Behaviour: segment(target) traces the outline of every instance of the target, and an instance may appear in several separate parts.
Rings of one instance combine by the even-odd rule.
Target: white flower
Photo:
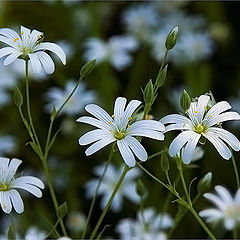
[[[91,59],[96,59],[97,63],[106,62],[104,61],[109,61],[113,67],[117,70],[121,71],[132,63],[132,58],[129,53],[137,49],[137,43],[135,39],[133,37],[127,36],[113,36],[107,41],[109,42],[104,42],[103,40],[96,38],[91,38],[86,41],[86,50],[84,54],[85,59],[88,61],[93,60]]]
[[[33,226],[31,227],[27,230],[27,231],[24,239],[27,240],[44,240],[46,236],[47,233],[44,231],[40,230],[37,228]]]
[[[3,155],[7,153],[11,153],[11,154],[15,151],[16,147],[16,140],[13,136],[7,135],[4,135],[0,136],[0,155]]]
[[[211,201],[215,206],[216,204],[217,209],[213,208],[211,208],[204,210],[198,214],[202,217],[206,217],[208,222],[215,222],[221,220],[223,221],[224,225],[227,230],[233,230],[240,222],[240,188],[236,193],[235,197],[232,197],[228,190],[225,188],[221,186],[216,186],[215,189],[218,195],[207,193],[204,194],[204,197]]]
[[[180,150],[184,147],[182,154],[182,159],[185,164],[189,164],[193,156],[194,150],[201,137],[202,136],[209,140],[214,146],[222,157],[227,160],[231,158],[232,154],[230,149],[229,149],[228,145],[236,151],[240,151],[240,144],[238,139],[231,133],[221,128],[221,123],[230,120],[240,120],[240,115],[236,112],[224,112],[231,108],[230,104],[226,101],[222,101],[216,104],[209,109],[208,103],[211,97],[205,95],[201,95],[198,99],[198,101],[192,102],[190,107],[186,114],[187,114],[187,117],[179,114],[171,114],[162,118],[160,122],[164,124],[169,124],[166,128],[165,133],[169,131],[176,130],[182,130],[182,132],[174,139],[170,145],[169,149],[169,153],[172,157],[179,153]]]
[[[80,117],[77,121],[89,124],[94,126],[100,129],[93,130],[83,135],[79,140],[79,145],[85,145],[93,143],[85,152],[87,156],[92,154],[96,152],[107,145],[111,143],[116,142],[119,150],[125,162],[129,167],[133,167],[136,163],[134,153],[140,161],[146,161],[148,157],[146,151],[139,141],[134,137],[138,136],[147,137],[158,140],[163,140],[164,136],[162,132],[165,129],[162,123],[154,120],[142,120],[133,122],[132,116],[134,112],[139,106],[141,102],[137,100],[131,100],[126,107],[127,98],[119,97],[115,100],[114,113],[112,117],[104,110],[100,107],[94,104],[90,104],[85,107],[86,111],[96,117],[96,118],[84,116],[85,117]]]
[[[164,230],[169,228],[172,226],[173,222],[171,217],[167,214],[157,214],[153,208],[147,208],[149,209],[145,209],[142,213],[140,212],[137,213],[137,219],[135,220],[129,219],[125,219],[121,220],[116,230],[120,235],[120,239],[125,240],[133,239],[134,240],[166,240],[167,238],[166,233],[165,235]]]
[[[140,198],[136,192],[136,186],[135,182],[136,178],[140,175],[139,169],[133,167],[127,174],[120,188],[117,192],[114,198],[112,203],[111,208],[114,212],[120,211],[123,204],[123,198],[125,197],[135,203],[139,202]],[[116,186],[118,179],[121,175],[124,167],[117,168],[113,164],[109,164],[106,171],[98,191],[98,195],[102,195],[101,206],[103,210],[112,193],[115,186]],[[104,164],[102,164],[94,168],[94,173],[99,177],[86,182],[86,194],[88,198],[93,197],[100,178],[105,168]]]
[[[0,41],[1,41],[9,45],[9,46],[0,49],[0,58],[7,56],[4,61],[4,65],[8,65],[12,63],[19,57],[30,61],[32,68],[34,72],[39,73],[43,67],[45,71],[49,74],[53,73],[55,69],[54,63],[50,56],[44,51],[48,50],[53,52],[59,57],[63,64],[66,64],[66,57],[64,52],[61,47],[54,43],[48,42],[42,42],[43,38],[43,33],[36,30],[29,31],[31,30],[22,26],[21,27],[21,34],[19,35],[14,31],[8,28],[0,28]]]
[[[79,232],[83,231],[85,225],[86,219],[86,217],[83,212],[77,211],[71,211],[67,216],[66,225],[69,229],[71,231],[75,232]]]
[[[11,161],[7,158],[0,157],[0,202],[2,209],[5,213],[10,213],[12,210],[12,205],[17,213],[23,213],[24,208],[23,202],[20,195],[16,189],[23,189],[31,193],[38,198],[42,197],[42,193],[39,188],[43,189],[44,186],[41,180],[35,177],[30,176],[26,176],[14,177],[17,170],[22,161],[18,159],[12,159]]]
[[[86,90],[86,87],[84,83],[80,83],[78,87],[63,109],[62,108],[62,113],[64,113],[68,115],[74,115],[78,113],[83,111],[85,105],[94,102],[96,97],[93,91],[90,91]],[[77,83],[73,80],[69,80],[65,86],[65,88],[63,89],[56,87],[50,88],[46,94],[46,99],[47,99],[49,103],[47,104],[46,109],[51,113],[53,109],[53,106],[58,110],[73,90]],[[78,100],[81,99],[81,101]]]
[[[153,29],[157,26],[159,26],[159,17],[157,13],[156,9],[153,5],[147,4],[142,4],[138,5],[134,5],[132,6],[124,12],[123,13],[122,20],[128,32],[132,34],[136,37],[141,41],[148,42],[149,36],[151,36],[151,33]]]

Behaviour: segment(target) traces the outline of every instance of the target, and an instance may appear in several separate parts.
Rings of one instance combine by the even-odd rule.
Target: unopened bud
[[[138,179],[136,187],[136,191],[137,193],[140,197],[144,197],[146,193],[146,188],[144,184],[141,179]]]
[[[187,92],[186,93],[185,89],[181,96],[180,101],[180,105],[182,109],[186,112],[190,107],[191,103],[191,99]]]
[[[210,189],[211,185],[212,178],[212,174],[213,173],[209,172],[198,182],[197,189],[199,193],[204,193]]]
[[[143,92],[144,98],[145,103],[150,104],[151,104],[154,99],[154,88],[152,82],[152,80],[150,79],[145,88]]]
[[[178,27],[175,27],[168,35],[165,42],[165,46],[167,50],[171,50],[176,44],[177,39],[178,35]]]

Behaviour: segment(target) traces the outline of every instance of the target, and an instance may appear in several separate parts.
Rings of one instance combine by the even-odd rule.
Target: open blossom
[[[117,192],[114,198],[111,206],[111,210],[117,212],[121,210],[123,203],[123,198],[125,197],[134,203],[138,203],[140,199],[136,191],[136,178],[140,176],[140,172],[138,168],[132,168],[127,174],[120,188]],[[118,180],[122,173],[124,167],[116,168],[113,164],[109,164],[103,178],[100,186],[98,190],[98,195],[102,195],[101,207],[103,210],[112,193],[118,181]],[[87,182],[86,187],[86,192],[88,198],[93,197],[99,181],[99,179],[103,173],[105,166],[106,165],[102,164],[94,168],[94,172],[98,177]]]
[[[40,189],[44,189],[44,185],[41,180],[35,177],[30,176],[26,176],[14,177],[17,170],[22,161],[18,159],[12,159],[11,161],[7,158],[0,157],[0,202],[2,209],[5,213],[10,213],[12,210],[12,205],[17,213],[22,213],[24,209],[23,202],[20,195],[16,189],[22,189],[27,191],[31,193],[38,198],[42,197],[42,193]]]
[[[210,141],[214,146],[222,157],[227,160],[231,158],[232,154],[229,146],[236,151],[240,151],[240,142],[233,134],[226,130],[221,127],[221,123],[230,120],[240,120],[240,115],[236,112],[231,111],[225,112],[231,108],[229,103],[225,101],[222,101],[213,105],[209,110],[209,105],[210,97],[206,95],[201,95],[197,101],[192,102],[185,116],[178,114],[171,114],[164,117],[160,120],[160,122],[167,125],[166,128],[165,133],[169,131],[176,130],[182,130],[182,132],[174,139],[170,145],[169,149],[169,153],[172,157],[179,153],[182,148],[182,159],[185,164],[189,164],[192,159],[195,148],[201,137],[204,137]]]
[[[61,47],[54,43],[48,42],[43,42],[44,33],[34,30],[30,31],[28,28],[21,26],[21,31],[20,35],[14,31],[8,28],[0,28],[0,41],[5,43],[9,45],[9,46],[0,49],[0,58],[7,56],[4,61],[4,65],[8,65],[14,62],[17,58],[21,58],[30,61],[33,72],[39,73],[42,67],[49,74],[53,73],[55,69],[54,63],[52,59],[45,51],[46,50],[51,51],[59,57],[63,64],[66,64],[66,56],[64,52]]]
[[[141,102],[137,100],[131,100],[126,107],[127,99],[122,97],[118,97],[115,102],[114,110],[114,114],[112,117],[104,110],[100,107],[94,104],[90,104],[85,107],[86,111],[93,115],[96,118],[85,116],[80,118],[76,121],[80,122],[90,124],[100,129],[93,130],[83,135],[79,140],[79,145],[85,145],[93,143],[85,152],[87,156],[92,154],[96,152],[107,145],[111,143],[116,142],[119,150],[126,164],[130,167],[135,166],[136,162],[134,155],[135,154],[138,159],[142,161],[147,161],[148,156],[146,151],[142,145],[135,137],[138,136],[147,137],[158,140],[163,140],[164,136],[162,132],[165,129],[163,124],[158,121],[152,120],[140,120],[134,122],[132,116],[135,111],[139,106]]]
[[[215,222],[221,220],[223,221],[224,225],[227,230],[233,230],[240,222],[240,188],[236,193],[235,197],[232,197],[228,190],[225,188],[221,186],[216,186],[215,189],[217,193],[217,194],[206,193],[205,192],[204,197],[212,202],[217,208],[211,208],[204,210],[199,213],[200,216],[206,218],[208,222]]]
[[[89,103],[94,102],[96,97],[94,92],[86,90],[86,87],[84,83],[80,83],[78,87],[72,96],[67,103],[65,108],[62,109],[62,113],[64,113],[68,115],[73,115],[78,113],[84,110],[84,106]],[[47,99],[49,103],[47,104],[46,109],[51,113],[54,107],[58,110],[73,90],[77,83],[73,80],[69,80],[66,84],[65,88],[63,89],[56,87],[50,88],[46,94],[46,99]],[[81,101],[78,100],[81,99]]]
[[[171,227],[173,223],[172,218],[167,214],[157,214],[155,210],[152,208],[147,208],[149,209],[145,209],[142,213],[140,212],[137,213],[137,218],[136,220],[130,219],[125,219],[121,220],[117,227],[117,231],[120,235],[120,239],[125,240],[133,239],[134,240],[166,240],[167,238],[166,234],[163,231]]]
[[[96,59],[97,63],[105,62],[108,61],[116,70],[121,71],[132,63],[132,58],[130,54],[131,52],[136,50],[137,46],[138,46],[136,41],[134,37],[128,36],[113,36],[107,41],[109,42],[104,42],[104,41],[98,38],[91,38],[87,40],[86,45],[86,50],[84,56],[87,61],[89,61],[93,59]]]

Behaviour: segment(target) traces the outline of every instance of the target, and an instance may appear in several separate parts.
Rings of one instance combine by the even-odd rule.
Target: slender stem
[[[169,150],[165,149],[163,150],[162,150],[156,153],[149,156],[148,159],[149,160],[156,157],[160,155],[164,152],[168,151]]]
[[[202,220],[198,215],[192,206],[183,199],[180,196],[176,191],[169,187],[164,183],[148,171],[141,165],[138,162],[137,165],[152,178],[160,184],[166,188],[170,191],[179,199],[180,199],[186,203],[184,204],[188,205],[188,207],[192,213],[193,215],[209,236],[212,239],[217,239],[214,236]]]
[[[38,139],[33,123],[31,113],[30,105],[29,90],[29,85],[28,68],[28,60],[25,61],[25,66],[26,82],[25,86],[26,88],[26,97],[27,107],[27,111],[29,119],[30,126],[32,130],[33,134],[34,137],[36,142],[39,147],[39,150],[42,152],[41,146]]]
[[[236,163],[235,158],[233,152],[232,153],[232,161],[235,175],[236,179],[237,186],[238,190],[240,188],[239,175]]]
[[[113,153],[114,144],[110,152],[107,162],[105,164],[103,172],[98,182],[98,184],[93,197],[90,208],[85,225],[84,224],[84,228],[81,239],[84,239],[86,234],[87,227],[89,223],[90,219],[91,218],[94,207],[96,200],[99,188],[101,184],[107,170],[108,166],[112,159],[114,151]]]
[[[57,226],[59,222],[59,218],[58,217],[57,221],[50,231],[44,238],[45,239],[47,239],[53,232],[54,231],[55,231]],[[59,237],[59,236],[58,235],[58,237]]]
[[[235,227],[233,231],[233,237],[234,239],[238,239],[237,234],[237,227]]]
[[[199,216],[192,206],[190,206],[189,210],[191,211],[193,215],[197,220],[202,227],[206,232],[210,238],[215,240],[216,239],[215,237],[205,224]]]
[[[108,210],[109,209],[116,194],[123,181],[125,176],[130,169],[130,168],[126,165],[116,185],[114,188],[112,193],[102,213],[92,233],[90,237],[90,240],[93,240],[103,220]]]

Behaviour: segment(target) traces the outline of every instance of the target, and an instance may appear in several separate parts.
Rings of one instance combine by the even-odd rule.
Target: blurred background
[[[236,111],[240,112],[240,53],[239,2],[205,2],[191,1],[91,2],[67,0],[59,1],[51,0],[47,1],[0,1],[0,27],[8,27],[20,32],[20,25],[44,32],[44,41],[59,43],[67,54],[67,63],[65,67],[56,59],[56,70],[51,76],[43,73],[37,75],[31,74],[30,93],[33,119],[42,144],[45,140],[49,117],[53,104],[57,107],[61,104],[71,91],[79,77],[79,70],[86,61],[96,58],[97,66],[93,73],[83,82],[56,122],[54,130],[62,129],[51,151],[48,161],[59,202],[67,202],[70,211],[65,220],[71,237],[81,237],[82,227],[90,206],[89,197],[94,190],[94,179],[98,178],[103,163],[107,160],[110,146],[89,157],[84,154],[86,148],[78,145],[78,138],[92,127],[75,122],[77,118],[86,114],[84,106],[89,103],[96,103],[112,114],[115,97],[120,96],[142,100],[142,90],[150,79],[155,79],[165,51],[164,46],[165,38],[175,26],[179,26],[179,37],[175,48],[170,51],[167,61],[169,65],[167,79],[163,87],[159,90],[158,97],[151,111],[154,119],[159,119],[167,114],[180,112],[179,97],[184,88],[194,98],[211,90],[217,101],[225,100],[230,101]],[[13,101],[13,89],[16,84],[24,93],[24,66],[18,61],[5,68],[1,59],[0,66],[0,154],[5,157],[16,157],[23,160],[22,169],[23,174],[37,176],[45,181],[40,160],[26,144],[29,139]],[[213,186],[220,184],[226,186],[232,191],[236,191],[235,179],[232,168],[232,163],[221,158],[211,144],[207,143],[203,147],[199,162],[194,162],[194,168],[187,168],[185,172],[188,183],[194,178],[198,179],[192,183],[192,196],[196,195],[197,181],[208,172],[213,172]],[[34,225],[40,230],[47,232],[51,229],[49,222],[55,223],[55,214],[48,189],[45,189],[43,198],[37,200],[28,195],[24,196],[25,210],[23,214],[14,216],[16,228],[20,236],[25,236],[30,226]],[[111,225],[105,231],[103,237],[120,238],[122,233],[116,227],[123,218],[135,219],[139,206],[138,200],[127,194],[131,191],[126,190],[121,201],[107,215],[103,223]],[[136,179],[141,178],[148,188],[148,195],[145,202],[145,208],[152,207],[156,212],[161,213],[168,194],[165,190],[147,176],[139,171],[131,174],[128,188],[134,189]],[[203,238],[207,236],[191,214],[187,214],[171,235],[172,238]],[[168,133],[164,142],[143,139],[143,143],[150,155],[169,145],[176,133]],[[160,167],[160,158],[157,157],[146,162],[146,167],[159,178],[166,179]],[[102,198],[106,198],[106,192],[102,191],[102,196],[98,197],[94,215],[90,223],[89,232],[93,229],[102,207]],[[117,175],[123,161],[117,151],[114,155],[112,170]],[[178,211],[177,204],[171,202],[167,211],[173,219]],[[226,124],[226,128],[239,137],[239,124]],[[198,212],[209,204],[202,198],[195,204]],[[171,160],[170,176],[174,181],[176,173],[176,166]],[[0,226],[8,225],[8,217],[1,212]],[[224,233],[219,228],[216,232],[221,238]],[[238,164],[240,154],[235,155]],[[3,235],[6,228],[1,228]],[[105,182],[110,184],[111,178]],[[225,237],[232,236],[227,233]]]

